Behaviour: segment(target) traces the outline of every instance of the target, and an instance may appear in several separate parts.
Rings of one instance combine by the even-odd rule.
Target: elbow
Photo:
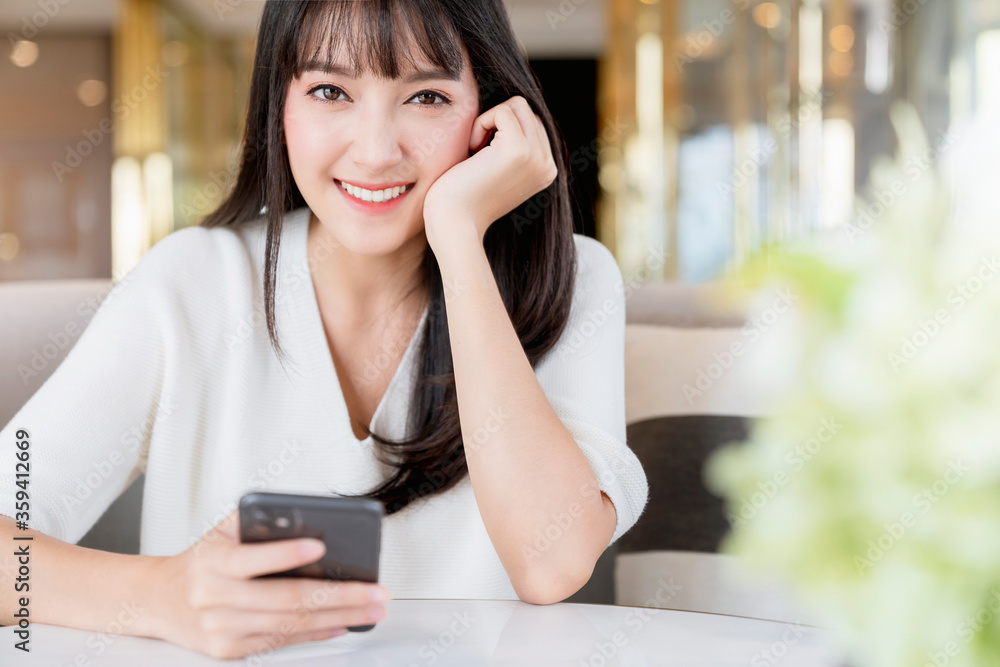
[[[531,604],[540,605],[549,605],[563,601],[579,591],[589,580],[593,572],[595,563],[591,563],[589,567],[563,568],[556,571],[548,571],[536,570],[530,576],[524,577],[513,583],[515,591],[521,601]]]

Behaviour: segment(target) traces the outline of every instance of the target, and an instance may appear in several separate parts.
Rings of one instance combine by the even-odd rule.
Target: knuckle
[[[209,601],[205,587],[201,586],[191,586],[187,592],[187,601],[189,606],[194,609],[200,609],[204,608],[208,605]]]
[[[312,581],[306,579],[296,580],[294,585],[290,586],[286,592],[286,603],[289,608],[304,608],[308,609],[316,605],[312,600],[316,593],[315,586]]]
[[[220,614],[209,611],[201,613],[197,617],[198,627],[204,632],[210,634],[215,634],[219,633],[225,629],[225,623]]]
[[[231,637],[216,636],[209,639],[206,646],[206,652],[212,657],[218,659],[229,659],[242,657],[237,644]]]
[[[359,583],[350,587],[345,593],[344,597],[342,598],[345,605],[356,606],[363,606],[368,604],[370,591],[374,590],[374,586],[366,584]]]
[[[286,638],[302,630],[304,622],[308,620],[308,616],[306,619],[300,619],[286,618],[279,623],[277,627],[278,631],[278,636],[282,638]]]
[[[352,604],[355,599],[360,597],[365,591],[364,585],[351,582],[335,581],[331,580],[328,584],[330,597],[335,605],[342,606]]]

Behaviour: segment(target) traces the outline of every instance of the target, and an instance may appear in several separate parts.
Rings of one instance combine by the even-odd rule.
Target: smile
[[[365,202],[379,203],[392,201],[407,192],[413,186],[410,184],[377,190],[369,190],[341,181],[336,181],[343,190],[354,199]]]

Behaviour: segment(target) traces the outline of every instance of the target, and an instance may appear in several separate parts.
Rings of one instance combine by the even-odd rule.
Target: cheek
[[[423,133],[424,139],[416,142],[417,149],[413,152],[417,156],[427,156],[423,161],[422,169],[436,177],[469,157],[469,144],[472,127],[475,117],[452,119],[437,126],[432,133]],[[431,145],[433,149],[428,150]]]
[[[329,124],[320,122],[312,115],[290,105],[286,107],[284,118],[284,133],[287,146],[289,161],[292,166],[299,165],[304,167],[311,165],[321,165],[330,158],[331,136]]]

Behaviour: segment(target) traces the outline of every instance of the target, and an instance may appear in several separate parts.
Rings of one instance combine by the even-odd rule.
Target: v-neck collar
[[[308,245],[308,235],[311,211],[307,206],[286,214],[285,225],[289,226],[288,258],[292,263],[290,270],[299,274],[303,283],[299,289],[295,289],[297,310],[293,317],[303,356],[300,360],[312,372],[322,404],[336,410],[340,417],[337,423],[346,425],[345,433],[341,437],[360,447],[373,441],[370,435],[359,441],[355,435],[340,381],[330,350],[309,268]],[[415,350],[429,312],[429,304],[424,311],[402,357],[373,414],[369,429],[381,435],[386,435],[380,428],[383,409],[404,372],[412,372],[410,359]],[[403,437],[402,432],[391,437]],[[286,244],[281,245],[283,252]]]

